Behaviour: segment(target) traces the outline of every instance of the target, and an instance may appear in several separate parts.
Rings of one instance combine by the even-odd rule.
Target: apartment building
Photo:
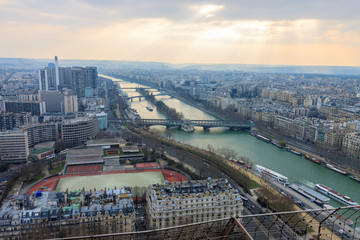
[[[209,179],[205,180],[199,180],[184,182],[166,182],[163,184],[152,185],[146,194],[147,204],[148,222],[150,227],[154,229],[167,227],[196,222],[206,221],[215,219],[240,216],[243,208],[240,195],[236,190],[232,188],[227,179]]]
[[[7,131],[5,132],[0,132],[0,162],[3,163],[17,163],[26,162],[28,159],[29,154],[28,135],[26,132],[18,131]]]
[[[98,122],[96,118],[89,118],[83,117],[81,118],[72,119],[68,120],[64,120],[62,124],[61,125],[61,131],[62,137],[65,142],[67,147],[71,147],[80,145],[86,143],[87,140],[90,139],[94,138],[96,133],[98,132]]]

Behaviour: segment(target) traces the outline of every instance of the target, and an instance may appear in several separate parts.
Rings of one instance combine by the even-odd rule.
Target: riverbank
[[[206,150],[189,145],[182,143],[176,141],[171,139],[167,139],[147,131],[137,128],[133,127],[129,127],[130,130],[144,137],[149,138],[154,141],[159,141],[161,144],[169,146],[195,155],[200,158],[200,163],[196,164],[198,165],[197,169],[205,169],[209,170],[208,167],[210,164],[228,176],[248,192],[250,192],[250,189],[253,188],[260,187],[260,184],[248,176],[253,173],[244,171],[238,171],[233,167],[233,163],[213,153]],[[256,179],[255,175],[253,179]]]
[[[205,112],[210,115],[214,117],[223,121],[226,121],[226,119],[219,115],[208,109],[206,109],[200,104],[202,103],[196,104],[192,103],[194,102],[189,101],[186,99],[182,97],[174,95],[173,97],[187,104],[204,112]],[[197,119],[193,119],[191,120],[195,120]]]
[[[315,148],[314,150],[314,146],[307,146],[307,144],[299,141],[288,139],[290,138],[285,138],[286,141],[286,145],[290,147],[296,151],[299,152],[305,156],[307,155],[315,158],[320,161],[324,164],[329,163],[333,164],[338,168],[346,172],[350,175],[352,175],[360,177],[360,172],[346,166],[340,165],[336,163],[329,161],[329,155],[328,155],[324,152],[319,153]],[[260,129],[256,127],[252,129],[252,132],[257,134],[264,135],[272,139],[283,140],[284,140],[284,136],[281,136],[272,131],[265,131],[264,129]]]
[[[175,129],[167,132],[163,127],[153,126],[151,130],[159,132],[164,136],[168,138],[172,138],[177,141],[183,143],[202,149],[208,149],[209,145],[219,148],[228,148],[233,150],[240,156],[244,156],[254,161],[254,163],[267,167],[288,177],[291,182],[298,182],[313,187],[316,183],[321,183],[350,197],[360,203],[360,194],[357,190],[360,184],[347,177],[330,170],[325,167],[313,163],[301,157],[260,140],[243,131],[228,131],[225,129],[214,128],[209,131],[203,131],[199,129],[192,133],[187,133]],[[196,105],[191,105],[183,103],[177,99],[169,100],[169,105],[184,113],[185,117],[192,119],[205,119],[213,117],[199,109]],[[165,117],[158,115],[156,111],[150,112],[144,107],[152,104],[145,101],[138,102],[134,101],[131,107],[137,109],[142,118],[162,119]],[[308,151],[306,147],[313,146],[317,146],[309,143],[305,146],[304,150],[314,156],[312,151]],[[302,144],[297,150],[303,149]],[[179,151],[177,154],[181,155],[183,151]],[[285,138],[279,137],[280,141]],[[183,161],[188,161],[185,157]],[[334,206],[339,206],[335,202]]]
[[[228,174],[226,170],[226,166],[231,167],[237,174],[235,175],[245,175],[251,179],[254,182],[261,183],[255,188],[249,189],[252,195],[255,193],[254,189],[265,189],[273,194],[276,198],[267,199],[273,203],[274,210],[280,206],[282,210],[274,212],[283,212],[301,210],[288,197],[288,207],[280,203],[284,201],[287,197],[276,190],[270,183],[263,180],[253,173],[237,164],[223,158],[206,150],[195,147],[158,136],[142,129],[130,127],[130,130],[136,134],[150,140],[152,144],[160,143],[162,147],[160,148],[170,153],[165,156],[172,156],[172,151],[181,151],[187,155],[182,156],[188,159],[184,161],[193,161],[195,158],[187,154],[193,154],[198,157],[203,164],[195,167],[191,162],[188,162],[187,168],[192,171],[200,174],[204,172],[208,175],[209,166],[214,165],[218,171],[224,172],[225,175],[230,181],[235,180],[235,184],[239,184],[238,179],[234,179],[233,175]],[[299,222],[302,218],[307,222],[312,222],[308,226],[316,230],[320,223],[305,213],[301,213],[299,216]],[[300,234],[308,234],[312,237],[315,237],[316,232],[309,231],[308,233],[306,230]],[[182,163],[183,159],[179,158],[170,157],[170,159],[174,160],[178,163]],[[323,228],[322,233],[326,233],[327,235],[331,235],[331,231]],[[257,193],[255,197],[255,202],[258,197],[263,198],[261,194]],[[300,229],[304,229],[301,226],[296,226]],[[214,161],[217,161],[217,165]]]

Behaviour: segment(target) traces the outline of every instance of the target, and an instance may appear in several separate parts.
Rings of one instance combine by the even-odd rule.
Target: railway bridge
[[[121,97],[124,99],[134,99],[139,98],[137,99],[141,100],[141,98],[146,98],[142,95],[137,95],[139,96],[135,96]],[[153,96],[164,96],[169,94],[166,93],[156,93],[158,94],[153,94]]]
[[[238,122],[233,121],[211,120],[185,120],[163,119],[133,119],[124,118],[120,119],[113,119],[109,120],[109,123],[113,122],[120,123],[133,123],[137,125],[143,126],[147,126],[162,125],[168,128],[173,127],[180,127],[185,124],[187,124],[195,126],[199,126],[204,128],[204,130],[208,130],[214,127],[227,127],[231,130],[247,130],[251,129],[254,125],[254,123],[250,121],[246,121]]]

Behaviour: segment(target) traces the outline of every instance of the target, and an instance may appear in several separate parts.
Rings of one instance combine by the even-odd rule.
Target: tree
[[[166,130],[164,134],[165,138],[170,139],[174,138],[173,137],[173,132],[171,130],[167,129]]]
[[[56,140],[54,148],[55,153],[58,153],[65,149],[66,149],[66,144],[62,138],[60,138]]]
[[[207,147],[208,151],[209,151],[213,153],[215,153],[215,148],[210,144],[209,143]]]
[[[217,149],[216,152],[220,155],[228,159],[235,159],[237,156],[237,152],[236,154],[235,150],[227,148],[228,147],[224,147],[224,148]]]
[[[286,141],[284,140],[282,140],[278,142],[279,145],[283,147],[286,146]]]
[[[9,168],[9,164],[1,164],[0,167],[0,172],[4,172],[8,170]]]

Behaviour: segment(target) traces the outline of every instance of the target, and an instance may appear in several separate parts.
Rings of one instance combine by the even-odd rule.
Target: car
[[[304,207],[305,206],[303,202],[299,200],[300,201],[295,201],[295,203],[301,207]]]

